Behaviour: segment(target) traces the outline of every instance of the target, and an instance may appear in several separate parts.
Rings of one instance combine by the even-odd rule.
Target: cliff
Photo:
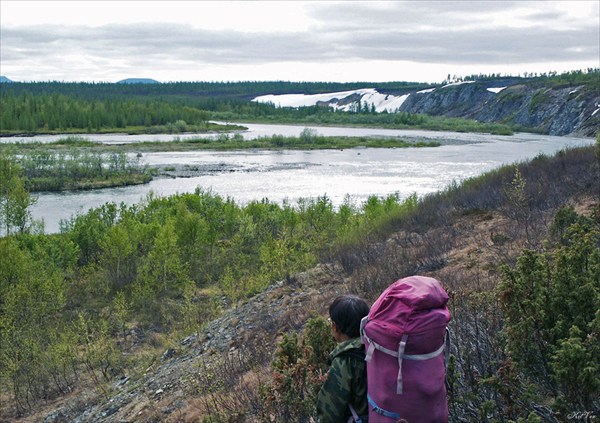
[[[270,103],[279,107],[291,107],[318,106],[329,107],[342,111],[360,112],[361,111],[391,113],[401,112],[472,119],[482,122],[506,123],[518,131],[527,131],[558,135],[594,136],[600,128],[600,76],[596,73],[586,75],[586,80],[560,80],[510,77],[458,82],[438,86],[403,88],[394,89],[384,85],[347,91],[312,94],[269,94],[256,97],[252,101]]]
[[[510,124],[518,129],[531,130],[552,135],[561,135],[574,134],[592,137],[600,127],[600,91],[584,85],[551,87],[520,83],[509,86],[511,81],[495,81],[492,86],[483,82],[444,86],[433,91],[409,95],[399,108],[400,112],[418,113],[475,119],[484,122],[498,122]],[[501,83],[509,83],[502,87]]]

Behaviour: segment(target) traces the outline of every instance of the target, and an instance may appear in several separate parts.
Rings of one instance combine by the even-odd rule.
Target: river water
[[[348,199],[359,205],[371,195],[385,196],[396,192],[403,198],[415,193],[421,195],[441,190],[453,181],[461,181],[502,165],[530,159],[539,154],[551,155],[562,148],[592,144],[594,140],[590,138],[562,137],[519,133],[512,136],[499,136],[483,134],[353,128],[312,127],[321,135],[370,136],[399,136],[410,139],[437,140],[443,142],[441,147],[378,149],[360,148],[343,150],[281,151],[251,150],[223,152],[204,151],[144,153],[142,162],[154,166],[184,166],[192,170],[193,177],[158,178],[145,185],[89,191],[37,194],[38,200],[31,210],[34,220],[44,220],[46,233],[58,232],[60,220],[109,202],[132,204],[142,202],[150,192],[157,196],[166,196],[178,193],[192,192],[199,187],[225,197],[230,197],[240,204],[265,198],[278,203],[286,200],[293,204],[300,198],[327,195],[336,206]],[[241,133],[247,139],[276,134],[288,136],[298,135],[306,126],[249,124],[242,124],[250,129]],[[127,143],[154,140],[168,142],[173,140],[174,135],[84,135],[91,140],[104,143]],[[48,142],[52,140],[35,137],[25,140]],[[198,134],[185,134],[178,137],[198,137]]]

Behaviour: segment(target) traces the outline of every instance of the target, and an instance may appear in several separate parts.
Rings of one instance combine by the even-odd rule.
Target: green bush
[[[315,411],[316,396],[324,380],[324,376],[328,370],[327,357],[335,345],[328,322],[323,317],[316,317],[309,320],[300,336],[294,333],[284,335],[283,340],[279,343],[272,366],[273,371],[272,381],[261,388],[264,399],[264,407],[263,414],[273,416],[276,421],[301,422],[309,421],[315,417]]]
[[[504,331],[507,352],[528,379],[538,384],[549,392],[559,391],[563,411],[583,407],[590,408],[600,392],[600,366],[597,361],[599,336],[600,282],[600,229],[597,223],[588,218],[575,215],[572,209],[565,209],[558,212],[551,231],[558,235],[555,242],[540,252],[524,250],[514,268],[504,267],[502,282],[499,287],[500,303],[506,320]],[[565,230],[566,222],[572,223]]]

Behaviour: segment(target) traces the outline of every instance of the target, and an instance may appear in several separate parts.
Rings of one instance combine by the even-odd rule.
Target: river
[[[253,150],[222,152],[203,151],[143,153],[142,162],[154,166],[186,166],[193,171],[194,177],[158,178],[145,185],[87,191],[56,193],[39,193],[37,203],[31,208],[33,219],[44,221],[46,233],[58,232],[60,220],[108,202],[132,204],[141,202],[151,191],[157,196],[166,196],[178,193],[191,192],[200,187],[225,197],[230,197],[240,204],[265,198],[278,203],[286,200],[293,204],[300,198],[327,195],[336,206],[349,200],[359,205],[370,195],[383,196],[397,192],[402,199],[412,194],[422,195],[441,190],[453,181],[461,181],[502,165],[530,159],[539,154],[550,155],[566,147],[594,144],[592,138],[562,137],[519,133],[511,136],[441,132],[375,129],[318,127],[309,126],[322,135],[369,136],[389,136],[442,141],[441,147],[378,149],[360,148],[343,150],[279,151]],[[242,124],[250,129],[240,133],[247,139],[276,134],[288,136],[297,135],[307,126],[250,124]],[[84,135],[91,140],[104,143],[126,143],[154,140],[168,142],[173,140],[174,135]],[[182,134],[180,138],[198,136],[198,134]],[[24,141],[41,141],[38,136]]]

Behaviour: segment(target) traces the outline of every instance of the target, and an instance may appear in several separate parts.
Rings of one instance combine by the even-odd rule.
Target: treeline
[[[368,87],[372,87],[383,93],[398,95],[436,86],[432,84],[404,82],[371,83],[367,82],[344,83],[271,81],[267,82],[175,82],[160,84],[67,83],[63,82],[4,83],[0,87],[0,105],[3,111],[0,117],[0,133],[58,131],[66,132],[70,130],[91,131],[122,129],[130,127],[154,127],[182,121],[190,125],[199,125],[210,119],[236,120],[247,119],[282,122],[299,121],[329,124],[351,123],[364,124],[356,115],[375,115],[372,105],[359,105],[352,113],[338,112],[327,107],[277,108],[273,105],[257,103],[249,100],[264,94],[310,94],[351,90]],[[452,81],[473,80],[490,81],[509,78],[524,83],[543,85],[583,84],[590,90],[598,89],[600,69],[588,69],[559,74],[553,73],[523,77],[501,77],[497,74],[460,77],[447,75]],[[370,120],[367,124],[378,124]]]
[[[207,119],[229,122],[238,121],[307,124],[373,126],[392,128],[413,128],[467,132],[484,132],[508,135],[513,134],[510,126],[498,123],[483,123],[473,120],[404,113],[375,113],[372,107],[365,104],[350,112],[338,111],[330,107],[314,106],[295,108],[278,108],[273,105],[240,100],[209,98],[167,98],[156,100],[133,98],[126,100],[122,99],[90,100],[58,94],[35,95],[25,91],[18,96],[3,93],[0,102],[3,112],[0,116],[0,134],[10,134],[22,132],[93,132],[120,131],[148,133],[162,132],[175,133],[190,131],[204,131],[212,129]]]
[[[45,93],[35,94],[29,91],[24,91],[18,94],[9,92],[3,88],[0,103],[2,111],[0,115],[0,131],[4,132],[19,131],[38,132],[49,131],[69,131],[75,129],[91,131],[99,131],[103,129],[122,128],[137,126],[147,127],[161,125],[165,125],[179,121],[197,125],[205,124],[209,117],[207,112],[192,107],[164,102],[157,99],[119,99],[115,98],[100,100],[85,99],[58,93],[50,94]]]
[[[584,84],[592,84],[597,87],[599,83],[600,68],[587,68],[559,73],[554,71],[540,73],[534,72],[524,72],[522,76],[519,74],[515,76],[511,75],[503,75],[499,73],[485,74],[476,74],[468,75],[463,77],[455,75],[448,75],[446,82],[477,81],[512,80],[516,80],[521,82],[532,81],[537,83],[544,82],[554,85],[562,85],[569,84],[573,85]]]
[[[119,97],[158,98],[183,99],[190,100],[202,98],[216,98],[224,100],[249,100],[257,96],[268,94],[315,94],[329,92],[346,91],[364,88],[374,88],[383,93],[396,94],[433,87],[440,84],[395,81],[387,82],[371,82],[367,81],[343,83],[335,82],[250,81],[232,82],[208,82],[204,81],[188,82],[172,82],[152,84],[124,84],[101,82],[92,83],[48,81],[49,82],[18,82],[3,84],[1,93],[11,93],[17,96],[26,92],[34,95],[47,94],[60,94],[93,100]],[[535,80],[559,83],[569,83],[578,84],[597,83],[600,68],[589,68],[558,73],[554,71],[543,73],[527,73],[515,75],[495,73],[489,74],[476,74],[464,76],[449,75],[442,85],[449,82],[468,81],[492,81],[496,79],[518,79],[524,82]]]
[[[316,94],[326,92],[346,91],[370,87],[386,92],[391,91],[414,89],[421,89],[430,85],[425,83],[409,82],[357,82],[347,83],[325,82],[255,81],[231,82],[173,82],[153,84],[133,84],[69,82],[59,82],[17,82],[2,85],[2,91],[12,92],[17,95],[26,92],[37,94],[45,93],[52,94],[61,94],[91,99],[103,99],[113,97],[158,97],[187,98],[191,99],[202,97],[206,98],[239,99],[249,100],[257,96],[268,94]]]

